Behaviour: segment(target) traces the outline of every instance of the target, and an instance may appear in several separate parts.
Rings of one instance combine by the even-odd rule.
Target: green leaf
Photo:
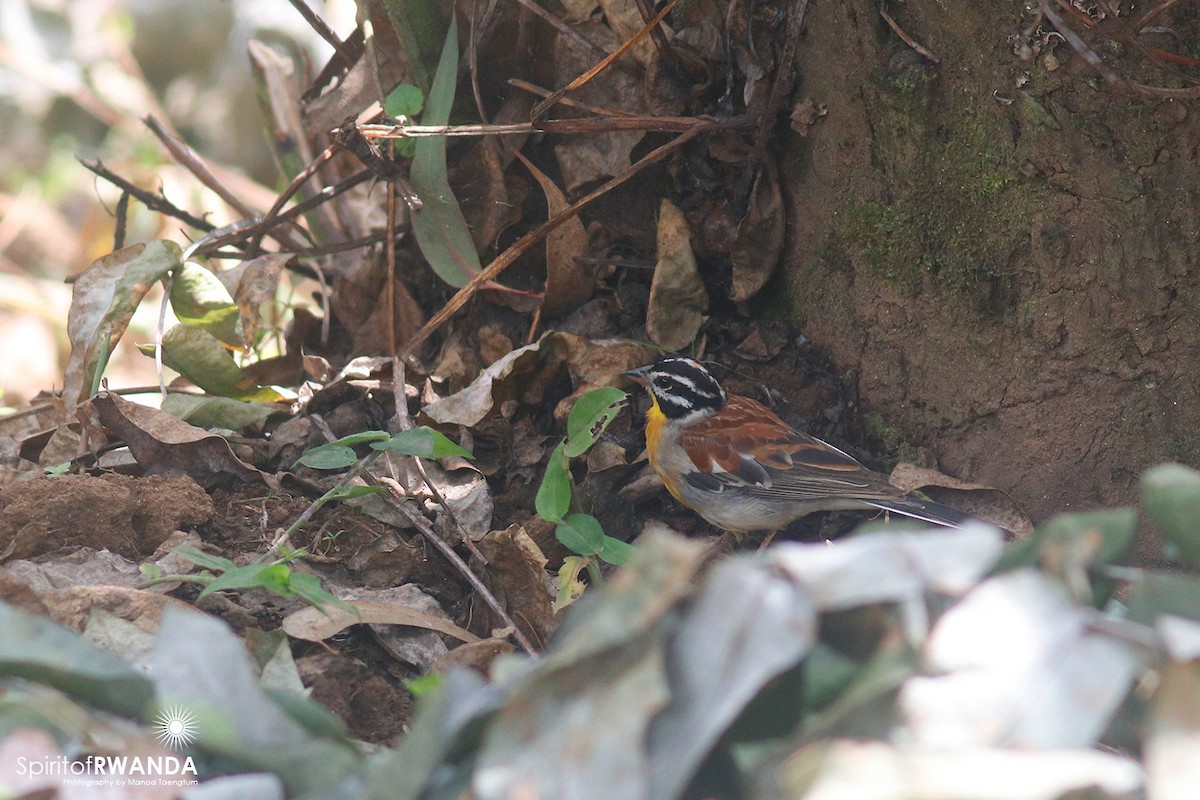
[[[410,430],[400,432],[384,442],[371,443],[372,448],[379,450],[388,450],[403,454],[430,459],[452,456],[459,456],[469,459],[474,459],[473,454],[458,445],[441,433],[427,426],[421,426]]]
[[[246,400],[276,401],[283,398],[278,391],[260,387],[243,372],[227,349],[210,333],[202,328],[186,325],[177,325],[163,335],[163,360],[166,365],[175,370],[210,394]],[[139,345],[139,350],[148,356],[154,357],[154,345]]]
[[[607,535],[605,535],[601,546],[597,553],[600,558],[608,563],[619,566],[625,564],[633,552],[633,546],[628,543]]]
[[[288,596],[293,594],[290,587],[292,569],[285,564],[256,564],[230,569],[217,578],[204,589],[197,599],[200,599],[216,591],[230,589],[263,588],[277,595]]]
[[[556,528],[555,534],[558,541],[572,551],[581,555],[597,555],[605,546],[605,535],[599,521],[592,515],[581,513],[576,513],[568,516],[561,521]]]
[[[302,572],[295,572],[290,577],[289,588],[294,594],[316,608],[323,611],[326,604],[331,604],[360,617],[360,611],[355,607],[346,603],[328,591],[321,585],[318,577],[310,573]]]
[[[445,679],[444,675],[439,672],[430,672],[415,678],[402,681],[404,686],[414,698],[420,699],[424,696],[435,690],[442,685]]]
[[[329,444],[353,446],[363,443],[385,441],[390,437],[386,431],[373,430],[359,432],[347,435],[333,441]]]
[[[461,288],[482,269],[478,254],[465,219],[448,182],[445,137],[420,137],[416,143],[410,178],[411,185],[422,202],[422,209],[412,215],[412,227],[422,254],[435,272],[450,285]],[[427,125],[444,125],[448,123],[456,89],[458,60],[457,22],[452,20],[426,106],[423,123]]]
[[[307,451],[295,462],[314,469],[328,470],[343,469],[359,462],[359,457],[351,447],[336,443],[327,443]]]
[[[203,568],[223,572],[236,568],[236,564],[232,561],[223,557],[209,554],[189,546],[182,545],[173,549],[172,552]]]
[[[162,410],[196,426],[209,429],[216,428],[237,431],[265,420],[272,414],[285,410],[268,404],[244,402],[227,397],[211,397],[177,393],[171,393],[164,398],[161,405]]]
[[[349,486],[338,486],[331,489],[322,496],[322,499],[327,501],[332,500],[350,499],[370,494],[386,493],[387,489],[381,486],[371,486],[358,484]]]
[[[1167,540],[1177,546],[1182,555],[1193,565],[1200,565],[1200,472],[1177,464],[1164,464],[1148,470],[1143,476],[1141,482],[1142,495],[1147,511],[1159,530]]]
[[[429,70],[438,58],[437,42],[443,38],[445,23],[437,0],[382,0],[382,4],[400,43],[404,61],[408,63],[414,83],[423,90],[427,90],[430,84]]]
[[[410,118],[420,114],[424,106],[424,94],[419,87],[408,83],[397,86],[388,96],[384,102],[385,113],[394,118]],[[396,156],[411,158],[415,156],[416,148],[416,138],[400,138],[390,140]]]
[[[1131,583],[1128,594],[1128,615],[1131,620],[1152,626],[1159,616],[1166,614],[1185,618],[1200,622],[1200,578],[1161,571],[1146,571]]]
[[[578,456],[587,451],[595,442],[599,434],[606,429],[622,408],[628,395],[624,391],[611,387],[604,387],[586,393],[575,402],[567,421],[567,433],[566,456],[571,457]]]
[[[548,462],[543,479],[536,496],[535,507],[539,516],[550,522],[560,522],[569,510],[572,491],[568,464],[564,451],[565,443],[560,443],[553,452]]]
[[[426,98],[420,88],[413,84],[403,83],[394,88],[389,94],[383,103],[385,113],[394,118],[405,117],[414,117],[420,114],[424,108]]]
[[[172,309],[181,323],[202,328],[222,342],[238,348],[244,345],[239,311],[230,293],[213,272],[194,262],[184,262],[176,272],[171,285],[170,300]]]
[[[1079,565],[1091,569],[1116,562],[1126,553],[1132,541],[1136,525],[1136,511],[1131,508],[1116,509],[1060,515],[1039,526],[1030,538],[1013,544],[1006,548],[995,568],[998,573],[1019,567],[1061,562],[1065,558],[1070,558]]]
[[[56,688],[91,705],[130,716],[138,716],[153,698],[153,686],[146,677],[109,653],[97,648],[77,635],[44,617],[27,613],[5,603],[0,603],[0,676],[15,676]]]

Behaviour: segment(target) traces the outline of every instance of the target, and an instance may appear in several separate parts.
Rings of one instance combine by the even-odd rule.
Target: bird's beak
[[[647,386],[649,382],[647,376],[652,365],[647,365],[642,367],[623,372],[622,375],[629,378],[640,385]]]

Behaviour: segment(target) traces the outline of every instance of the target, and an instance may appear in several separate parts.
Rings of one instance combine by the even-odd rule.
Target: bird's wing
[[[728,403],[720,412],[687,428],[680,436],[680,442],[696,469],[684,477],[696,488],[716,492],[738,486],[755,496],[783,500],[811,500],[825,498],[872,500],[895,500],[905,497],[904,493],[839,449],[805,433],[794,430],[763,405],[745,397],[730,395]]]

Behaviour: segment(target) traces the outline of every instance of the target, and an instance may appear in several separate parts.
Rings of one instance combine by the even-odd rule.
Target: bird
[[[769,408],[750,398],[728,393],[700,362],[685,356],[669,356],[623,374],[646,389],[652,401],[646,413],[645,435],[649,462],[673,497],[715,526],[735,534],[779,529],[812,512],[834,510],[869,510],[888,512],[947,527],[961,527],[975,519],[947,506],[907,494],[836,447],[791,427]]]

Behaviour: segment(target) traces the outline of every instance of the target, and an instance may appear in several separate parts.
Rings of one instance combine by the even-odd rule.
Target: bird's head
[[[646,366],[627,371],[623,374],[646,388],[659,410],[669,419],[675,420],[700,414],[705,415],[718,411],[726,404],[727,395],[718,382],[707,369],[694,359],[681,356],[668,356]]]

